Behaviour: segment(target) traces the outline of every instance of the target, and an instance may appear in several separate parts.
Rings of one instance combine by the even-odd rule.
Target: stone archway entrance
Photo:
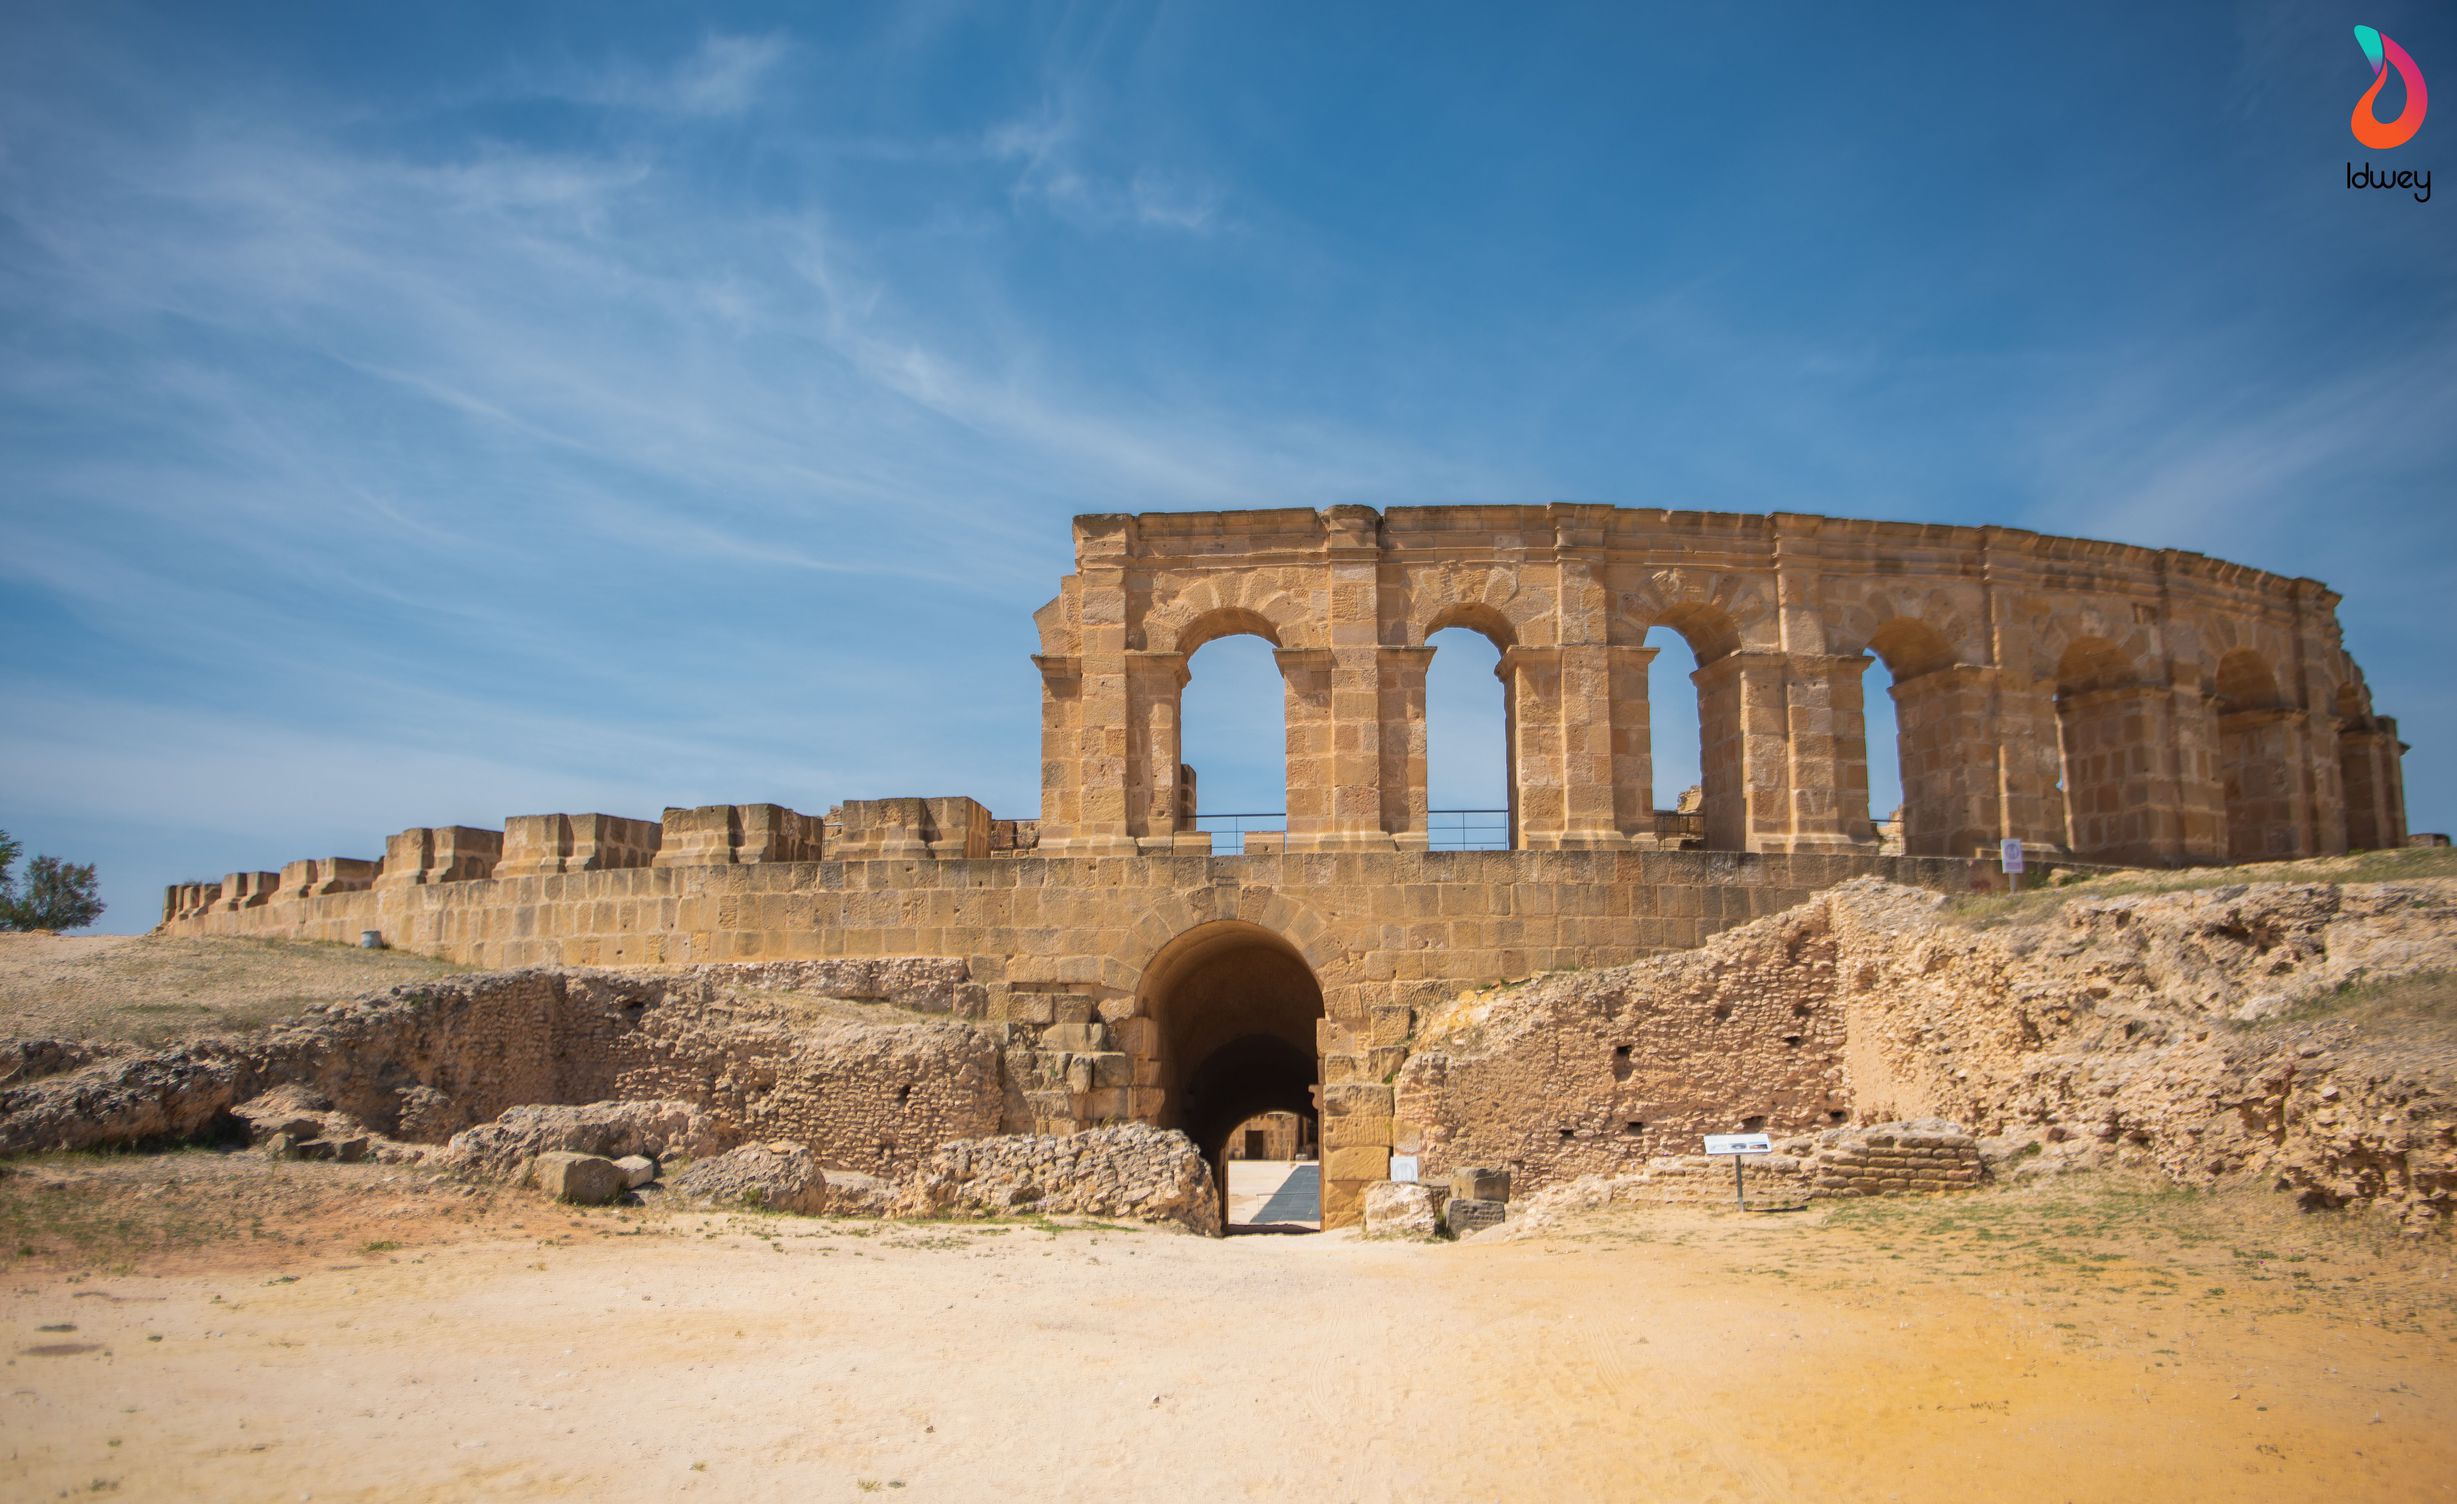
[[[1292,944],[1271,930],[1244,921],[1215,921],[1185,932],[1162,948],[1143,972],[1138,1009],[1155,1025],[1162,1102],[1161,1123],[1185,1131],[1211,1164],[1226,1207],[1229,1136],[1251,1118],[1270,1112],[1292,1112],[1319,1133],[1321,1071],[1315,1027],[1325,1014],[1321,988],[1310,967]]]

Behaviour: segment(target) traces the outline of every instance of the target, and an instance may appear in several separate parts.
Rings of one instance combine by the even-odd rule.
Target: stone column
[[[1768,707],[1767,671],[1760,655],[1732,653],[1701,666],[1690,675],[1696,688],[1701,735],[1702,820],[1706,850],[1751,851],[1753,830],[1761,818],[1765,794],[1753,788],[1753,771],[1762,770],[1770,742],[1779,762],[1782,718],[1779,680],[1771,687],[1772,707]],[[1748,723],[1744,705],[1752,696],[1759,703],[1754,729]]]
[[[2228,860],[2239,862],[2271,861],[2316,854],[2306,769],[2307,717],[2303,711],[2283,708],[2229,710],[2218,714],[2218,742]]]
[[[1042,678],[1041,777],[1040,827],[1042,844],[1056,849],[1072,838],[1080,819],[1082,729],[1080,715],[1081,690],[1080,659],[1072,655],[1033,655],[1033,661]]]
[[[1424,850],[1429,832],[1427,675],[1434,648],[1394,646],[1379,648],[1381,800],[1383,829],[1402,850]]]
[[[1178,771],[1182,758],[1181,694],[1189,678],[1187,655],[1171,651],[1134,651],[1126,654],[1130,706],[1128,834],[1144,844],[1166,847],[1178,832]]]
[[[1317,850],[1331,826],[1334,769],[1332,703],[1333,654],[1327,649],[1278,649],[1273,656],[1284,678],[1287,850]]]
[[[1706,842],[1709,849],[1785,852],[1848,850],[1860,845],[1851,832],[1866,825],[1865,740],[1856,665],[1864,669],[1866,659],[1742,649],[1696,670],[1702,731]],[[1844,804],[1855,788],[1860,811],[1855,825]]]
[[[1127,853],[1135,850],[1129,814],[1130,729],[1135,723],[1126,660],[1128,600],[1124,570],[1136,541],[1136,519],[1123,515],[1092,515],[1075,519],[1078,595],[1080,606],[1076,761],[1080,790],[1073,829],[1062,841],[1048,843],[1069,855]]]
[[[1615,655],[1626,651],[1596,641],[1559,648],[1558,694],[1563,824],[1557,844],[1568,849],[1613,848],[1629,844],[1621,822],[1616,772],[1619,743],[1616,720],[1619,709],[1615,695]],[[1643,697],[1638,710],[1643,721]]]
[[[2011,837],[2022,840],[2027,853],[2062,854],[2069,845],[2064,760],[2055,695],[2050,686],[2007,669],[1996,669],[1994,675],[1993,718],[1991,733],[2001,822],[1989,840]]]
[[[2136,684],[2069,695],[2060,700],[2074,854],[2081,859],[2152,867],[2225,860],[2224,818],[2216,769],[2213,719],[2197,689]]]
[[[1997,670],[1958,664],[1895,683],[1891,691],[1896,710],[1902,770],[1904,851],[1907,855],[1965,857],[1992,851],[2003,827],[2000,790],[1999,741],[1991,719],[1996,700]]]
[[[2216,707],[2195,682],[2173,684],[2168,688],[2167,713],[2171,734],[2149,745],[2173,750],[2165,770],[2176,816],[2172,836],[2162,843],[2161,865],[2184,865],[2202,862],[2223,862],[2227,857],[2225,794],[2220,770],[2219,731]]]
[[[2347,813],[2346,836],[2351,849],[2380,850],[2402,847],[2406,834],[2399,755],[2403,750],[2396,737],[2394,719],[2371,717],[2347,724],[2338,734],[2338,747]]]
[[[1330,657],[1326,710],[1330,727],[1326,774],[1328,801],[1313,849],[1390,849],[1392,843],[1384,825],[1382,740],[1386,732],[1383,710],[1379,579],[1381,564],[1380,514],[1370,506],[1342,505],[1325,510],[1327,572],[1329,576],[1327,638]]]
[[[1607,649],[1610,721],[1611,780],[1614,828],[1630,843],[1647,847],[1657,844],[1654,816],[1649,675],[1657,650],[1637,645],[1616,645]]]
[[[1780,844],[1765,844],[1756,849],[1800,852],[1841,850],[1873,845],[1876,835],[1870,818],[1864,695],[1867,655],[1784,654],[1785,708],[1789,828]]]
[[[1560,849],[1565,843],[1567,804],[1563,782],[1563,735],[1562,648],[1515,646],[1502,652],[1496,672],[1504,685],[1509,725],[1513,847],[1530,850]]]

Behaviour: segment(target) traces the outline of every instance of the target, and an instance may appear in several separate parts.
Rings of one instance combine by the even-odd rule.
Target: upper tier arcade
[[[1191,653],[1217,636],[1248,632],[1271,643],[1286,684],[1288,850],[1423,849],[1427,832],[1425,682],[1431,633],[1463,625],[1496,644],[1507,709],[1513,845],[1525,849],[1648,847],[1660,839],[1652,805],[1646,632],[1660,625],[1678,632],[1696,653],[1707,849],[1800,853],[1873,848],[1861,683],[1872,653],[1894,676],[1908,853],[1970,857],[2008,837],[2079,860],[2148,865],[2276,859],[2402,844],[2405,824],[2395,722],[2375,714],[2362,676],[2343,648],[2330,589],[2201,556],[2015,530],[1555,504],[1095,515],[1075,519],[1076,570],[1038,615],[1044,688],[1041,850],[1052,855],[1203,847],[1180,792],[1180,697]]]

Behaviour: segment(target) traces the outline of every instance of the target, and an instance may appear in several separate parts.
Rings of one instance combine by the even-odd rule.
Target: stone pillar
[[[1327,649],[1277,649],[1273,655],[1285,682],[1286,792],[1287,833],[1286,850],[1297,851],[1319,850],[1331,828],[1334,769],[1332,703],[1333,654]]]
[[[1080,820],[1082,731],[1080,658],[1072,655],[1034,655],[1033,661],[1042,678],[1041,773],[1040,827],[1044,844],[1057,848],[1073,837]]]
[[[1756,849],[1800,852],[1841,850],[1874,844],[1876,836],[1870,816],[1864,695],[1867,655],[1784,654],[1785,740],[1787,748],[1788,828],[1778,845],[1771,837]]]
[[[1627,652],[1597,641],[1559,648],[1558,694],[1563,826],[1557,844],[1568,849],[1612,848],[1629,844],[1622,822],[1617,781],[1619,740],[1616,723],[1615,654]],[[1643,723],[1643,698],[1638,709]]]
[[[2164,770],[2176,814],[2172,846],[2160,861],[2163,866],[2222,862],[2227,859],[2225,795],[2220,769],[2219,730],[2215,704],[2203,694],[2197,682],[2172,684],[2167,691],[2168,736],[2150,744],[2154,748],[2172,749],[2172,757]]]
[[[2213,718],[2197,689],[2135,684],[2068,695],[2060,701],[2074,855],[2085,860],[2149,866],[2170,866],[2225,859],[2224,817],[2216,771]]]
[[[1778,683],[1775,689],[1778,701],[1770,716],[1762,710],[1754,734],[1745,728],[1744,701],[1751,679],[1761,700],[1765,693],[1763,666],[1736,652],[1701,666],[1690,675],[1696,688],[1701,737],[1701,812],[1704,849],[1728,851],[1752,850],[1753,806],[1764,798],[1751,790],[1751,737],[1762,754],[1770,734],[1779,742],[1781,718]]]
[[[1092,515],[1075,519],[1079,619],[1076,769],[1080,792],[1071,831],[1050,845],[1070,855],[1127,853],[1134,849],[1129,810],[1130,728],[1135,722],[1126,660],[1128,601],[1124,568],[1136,542],[1136,519],[1123,515]]]
[[[1329,659],[1324,709],[1330,726],[1324,772],[1327,800],[1311,849],[1391,849],[1392,842],[1384,824],[1382,741],[1387,732],[1383,711],[1380,605],[1381,517],[1372,507],[1341,504],[1323,512],[1328,585],[1326,636]]]
[[[1167,846],[1178,832],[1178,770],[1182,761],[1182,692],[1189,680],[1188,655],[1171,651],[1137,651],[1125,654],[1131,713],[1128,765],[1128,834],[1146,845]]]
[[[1866,826],[1865,739],[1857,671],[1866,659],[1743,649],[1723,656],[1696,670],[1703,745],[1704,812],[1707,849],[1791,852],[1853,849],[1855,829]],[[1844,805],[1855,787],[1859,803],[1856,813]]]
[[[1639,645],[1616,645],[1606,649],[1610,722],[1610,771],[1614,828],[1627,842],[1647,847],[1657,844],[1654,816],[1649,675],[1657,650]]]
[[[1612,597],[1606,581],[1606,547],[1614,510],[1603,506],[1557,503],[1546,508],[1554,532],[1555,596],[1560,648],[1552,683],[1556,698],[1551,719],[1558,750],[1559,822],[1549,844],[1566,849],[1614,848],[1628,844],[1616,782],[1615,649],[1610,645]],[[1532,829],[1525,845],[1536,846]]]
[[[1992,851],[2004,828],[2000,790],[1999,741],[1993,714],[1996,707],[1997,670],[1959,664],[1896,682],[1893,687],[1902,770],[1904,852],[1909,855],[1966,857]]]
[[[2227,859],[2236,862],[2272,861],[2316,854],[2319,845],[2313,827],[2309,784],[2304,771],[2308,717],[2301,711],[2283,707],[2223,711],[2217,715],[2219,768],[2223,793]]]
[[[2020,838],[2028,853],[2062,854],[2069,844],[2063,748],[2056,699],[2051,686],[2002,668],[1994,674],[1993,718],[1990,736],[2001,821],[1990,839]]]
[[[1529,646],[1506,648],[1495,671],[1504,684],[1509,730],[1509,757],[1512,786],[1512,846],[1529,850],[1561,849],[1566,843],[1567,798],[1563,782],[1563,731],[1562,648]]]
[[[2346,837],[2351,849],[2378,850],[2402,848],[2407,832],[2402,797],[2400,754],[2403,749],[2396,737],[2393,718],[2369,717],[2344,726],[2337,738],[2346,809]]]
[[[1435,648],[1394,646],[1379,648],[1381,800],[1383,829],[1401,850],[1426,849],[1429,830],[1427,675]]]

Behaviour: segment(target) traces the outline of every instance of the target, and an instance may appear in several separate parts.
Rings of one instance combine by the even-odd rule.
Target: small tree
[[[14,870],[23,845],[0,831],[0,930],[72,930],[92,925],[106,909],[98,896],[95,867],[69,863],[47,855],[33,858],[21,889]]]

